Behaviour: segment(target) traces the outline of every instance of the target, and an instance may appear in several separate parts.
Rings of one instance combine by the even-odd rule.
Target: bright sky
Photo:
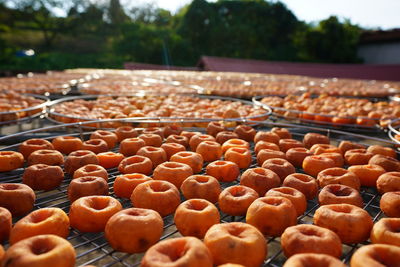
[[[400,0],[280,0],[296,15],[298,19],[308,22],[313,22],[328,18],[331,15],[335,15],[342,18],[349,18],[353,24],[357,24],[366,28],[380,28],[385,29],[396,28],[400,28]],[[153,0],[153,2],[162,8],[170,10],[174,13],[177,9],[192,1],[188,0]],[[139,2],[145,3],[150,1],[140,0]]]

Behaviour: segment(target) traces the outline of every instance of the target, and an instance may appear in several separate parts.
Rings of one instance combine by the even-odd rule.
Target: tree
[[[358,26],[352,24],[346,19],[342,24],[336,16],[332,16],[327,19],[320,21],[317,26],[308,28],[302,33],[298,34],[296,42],[300,53],[300,58],[305,61],[341,63],[352,63],[359,62],[357,55],[357,46],[361,30]]]
[[[124,61],[135,61],[159,64],[169,64],[194,66],[202,55],[269,60],[332,62],[357,62],[356,49],[361,29],[347,21],[331,17],[316,25],[312,25],[299,21],[285,5],[277,1],[255,0],[219,0],[212,2],[201,0],[194,0],[174,14],[149,3],[134,7],[131,0],[0,0],[0,68],[57,69],[79,67],[121,67]],[[27,48],[36,49],[36,56],[28,58],[15,58],[15,51]]]
[[[110,2],[108,10],[108,16],[110,21],[112,25],[120,25],[125,22],[128,21],[129,18],[125,13],[121,5],[119,0],[110,0]]]
[[[150,3],[143,5],[139,6],[135,6],[131,8],[129,14],[133,21],[137,23],[152,24],[154,24],[158,26],[168,26],[172,20],[172,17],[171,12],[168,11],[158,7],[151,3]]]
[[[85,32],[98,33],[105,29],[104,28],[105,24],[103,18],[104,18],[105,10],[104,10],[100,7],[94,4],[90,4],[84,11],[79,14],[78,22],[80,26],[75,30],[82,30],[80,31]]]
[[[47,49],[51,47],[56,37],[63,31],[65,27],[64,20],[55,16],[52,11],[56,8],[60,8],[62,9],[65,5],[65,1],[61,0],[10,0],[5,3],[11,3],[11,5],[21,12],[22,17],[17,19],[24,21],[32,21],[37,29],[41,31],[43,35],[44,45]]]
[[[283,60],[294,60],[296,55],[292,40],[299,24],[298,20],[286,6],[279,2],[253,1],[219,1],[216,3],[209,3],[203,0],[194,0],[189,6],[179,26],[179,32],[190,44],[193,49],[193,57],[197,58],[202,55],[211,55],[231,57]]]

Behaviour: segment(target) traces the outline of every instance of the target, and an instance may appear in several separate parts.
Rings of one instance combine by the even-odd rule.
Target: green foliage
[[[361,29],[347,21],[343,23],[340,22],[337,17],[332,16],[327,19],[322,21],[315,27],[309,27],[297,35],[296,43],[301,53],[299,56],[301,60],[319,62],[344,63],[350,63],[359,62],[356,52],[360,34],[361,34]]]
[[[0,0],[0,69],[37,70],[73,68],[77,67],[122,68],[125,61],[132,61],[159,64],[194,66],[202,55],[273,60],[328,62],[357,62],[356,49],[361,29],[347,21],[340,21],[335,17],[331,17],[314,26],[300,22],[282,2],[258,0],[220,0],[216,2],[208,2],[204,0],[194,0],[173,15],[168,11],[149,4],[142,6],[130,6],[120,0],[91,1],[87,0]],[[33,57],[19,58],[14,55],[20,49],[34,49],[37,54]],[[65,11],[65,16],[57,16],[54,7]]]
[[[110,3],[108,12],[108,16],[111,23],[112,24],[117,26],[129,20],[128,16],[125,13],[119,1],[120,0],[110,0]]]
[[[299,23],[291,11],[286,8],[286,6],[279,2],[273,3],[262,1],[219,1],[216,3],[209,3],[203,0],[194,0],[183,17],[183,21],[180,26],[179,31],[184,38],[188,40],[193,50],[193,60],[204,54],[209,55],[244,58],[250,58],[276,60],[291,60],[295,59],[295,49],[292,41],[292,37],[296,31]]]

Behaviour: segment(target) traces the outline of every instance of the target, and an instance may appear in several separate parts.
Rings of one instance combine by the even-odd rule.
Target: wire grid
[[[39,104],[22,109],[10,111],[6,111],[0,112],[0,126],[19,125],[23,123],[27,123],[32,122],[35,118],[43,117],[46,112],[47,105],[49,105],[50,101],[48,97],[40,95],[32,94],[22,94],[28,96],[33,97],[37,100],[42,100],[43,102]],[[17,114],[25,114],[25,116],[21,117]]]
[[[82,266],[92,264],[98,266],[139,266],[143,253],[137,254],[129,254],[116,251],[110,246],[104,236],[104,232],[98,233],[83,233],[75,229],[71,228],[70,234],[67,239],[74,247],[77,253],[76,262],[77,266]],[[54,190],[46,192],[42,191],[36,191],[36,198],[34,210],[47,207],[57,207],[69,213],[70,203],[67,197],[67,188],[71,180],[71,175],[66,174],[61,186]],[[364,208],[372,217],[374,222],[384,216],[379,207],[380,196],[375,189],[369,188],[362,188],[360,192],[364,202]],[[286,260],[281,248],[279,237],[267,237],[268,247],[268,255],[264,262],[263,266],[282,266]],[[298,224],[312,224],[315,210],[319,207],[318,200],[315,198],[307,202],[307,209],[305,213],[298,217]],[[181,236],[175,226],[173,219],[173,215],[169,215],[163,218],[164,222],[164,230],[161,240]],[[113,184],[116,176],[120,175],[117,168],[107,169],[109,176],[108,184],[110,188],[110,195],[119,200],[124,208],[132,207],[129,199],[123,199],[116,196],[113,190]],[[0,176],[0,183],[22,183],[23,168],[11,172],[4,175]],[[343,244],[342,262],[348,263],[354,251],[359,247],[370,243],[368,241],[361,243],[348,245]],[[237,221],[245,222],[245,216],[230,216],[220,211],[221,219],[222,223]],[[294,139],[301,140],[306,132],[317,132],[319,131],[309,131],[304,127],[300,129],[291,130]],[[336,145],[341,141],[345,139],[349,140],[352,136],[340,136],[331,137],[331,143]],[[252,145],[252,163],[249,168],[258,167],[256,157],[254,153],[254,145]],[[361,143],[366,144],[377,143],[376,139],[371,141],[368,137],[364,140],[357,140]],[[239,183],[238,180],[232,183],[221,183],[221,187],[224,188]],[[87,139],[90,133],[84,133],[83,136]],[[303,172],[300,168],[296,172]],[[16,149],[18,145],[11,146]],[[204,167],[201,174],[205,173]],[[181,195],[182,202],[185,198]],[[264,128],[261,130],[270,130]]]
[[[359,125],[355,123],[348,124],[340,123],[334,123],[329,120],[336,116],[327,114],[319,113],[314,113],[292,109],[288,109],[281,107],[275,107],[261,102],[262,98],[267,96],[256,96],[251,99],[256,106],[260,106],[265,108],[269,107],[272,111],[272,115],[270,117],[271,120],[282,120],[287,121],[293,123],[300,123],[311,127],[314,126],[327,127],[333,129],[343,130],[355,132],[372,133],[376,133],[385,129],[379,125],[379,119],[375,119],[366,117],[362,117],[362,118],[376,121],[374,126],[363,125]],[[301,115],[317,116],[322,119],[316,120],[302,118]],[[367,99],[374,102],[387,99],[371,98],[363,97],[363,99]],[[359,118],[357,117],[350,116],[340,117],[346,119],[351,119],[355,120]],[[349,98],[360,98],[358,97],[346,97]]]
[[[264,110],[262,114],[249,115],[245,117],[235,118],[209,118],[183,117],[135,117],[135,119],[149,122],[154,119],[160,123],[162,122],[167,123],[172,120],[176,122],[184,121],[191,122],[204,122],[219,121],[223,120],[229,122],[234,122],[251,121],[254,123],[264,119],[272,114],[272,110],[269,106],[265,105],[260,106],[254,105],[254,103],[250,101],[238,98],[206,95],[187,94],[183,93],[174,95],[179,96],[186,96],[195,98],[201,100],[201,99],[216,100],[229,101],[244,104],[242,105],[250,106],[255,110],[259,109]],[[62,103],[65,103],[77,100],[83,100],[87,101],[92,100],[96,100],[100,97],[110,97],[114,98],[123,97],[133,97],[137,98],[153,96],[154,97],[161,97],[165,96],[167,97],[171,94],[163,94],[159,93],[151,94],[144,94],[139,92],[131,95],[115,95],[111,94],[99,95],[86,95],[67,97],[52,101],[47,107],[47,118],[50,122],[61,125],[66,123],[60,119],[65,119],[68,121],[79,122],[95,122],[104,121],[104,120],[86,117],[79,117],[67,114],[55,112],[54,107]],[[109,121],[113,121],[112,119],[108,119]]]

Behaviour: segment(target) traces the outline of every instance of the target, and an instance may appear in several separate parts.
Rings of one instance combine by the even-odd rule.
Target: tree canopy
[[[294,14],[281,2],[258,0],[220,0],[216,2],[208,2],[204,0],[194,0],[175,14],[151,4],[135,6],[128,2],[121,3],[122,0],[104,0],[100,1],[80,0],[0,0],[0,69],[28,69],[32,70],[83,67],[96,67],[121,68],[126,61],[132,61],[158,64],[194,66],[202,55],[269,60],[349,63],[358,62],[356,51],[361,29],[347,21],[342,21],[335,17],[328,18],[315,25],[310,25],[298,20]],[[17,50],[34,49],[36,53],[34,57],[17,57]]]

